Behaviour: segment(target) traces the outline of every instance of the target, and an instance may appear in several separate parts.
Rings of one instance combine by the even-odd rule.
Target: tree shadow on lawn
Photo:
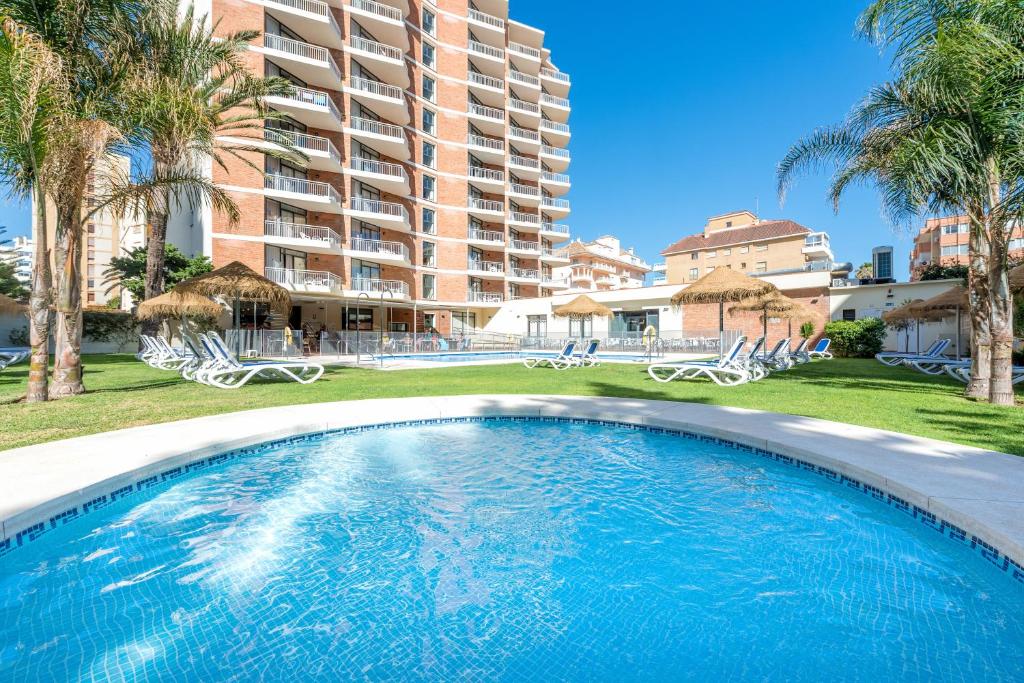
[[[626,385],[597,381],[589,381],[585,384],[594,390],[595,394],[603,397],[636,399],[656,401],[668,401],[682,403],[697,403],[715,405],[713,401],[706,397],[694,396],[683,396],[675,395],[664,390],[660,390],[654,387]]]
[[[984,441],[984,448],[1024,456],[1024,440],[1021,436],[1020,419],[1016,426],[1007,423],[1006,416],[996,413],[982,414],[953,410],[937,410],[920,408],[915,411],[920,417],[922,421],[958,435],[962,439],[976,443]]]

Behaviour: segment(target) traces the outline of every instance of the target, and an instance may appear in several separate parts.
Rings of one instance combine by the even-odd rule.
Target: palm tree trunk
[[[971,333],[971,378],[965,390],[965,397],[984,400],[988,398],[990,393],[991,347],[991,328],[988,266],[989,258],[989,245],[986,233],[987,217],[982,209],[970,212],[968,291],[969,289]]]
[[[51,295],[52,281],[48,243],[45,194],[41,189],[40,185],[37,181],[33,186],[33,202],[37,217],[33,251],[33,275],[29,305],[30,313],[29,327],[31,352],[26,397],[26,402],[42,402],[48,399],[50,316],[49,306]]]
[[[165,202],[160,208],[149,210],[150,233],[147,244],[147,255],[144,298],[148,300],[163,293],[165,285],[165,254],[168,216]],[[152,319],[144,322],[142,329],[143,333],[149,335],[156,335],[160,320]]]
[[[53,399],[84,393],[81,359],[82,317],[81,286],[81,208],[82,192],[61,192],[55,199],[57,206],[57,241],[55,252],[55,264],[58,275],[56,298],[55,355],[52,381],[49,388],[49,397]]]
[[[989,282],[991,305],[990,310],[992,342],[990,391],[989,399],[991,403],[998,405],[1014,405],[1012,376],[1013,318],[1013,300],[1010,293],[1007,267],[1008,247],[1005,231],[997,230],[998,237],[992,240],[992,250],[989,267]]]

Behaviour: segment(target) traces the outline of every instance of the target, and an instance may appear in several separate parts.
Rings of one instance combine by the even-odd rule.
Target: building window
[[[724,249],[722,250],[722,254],[723,256],[727,256],[731,255],[731,249]]]
[[[708,273],[713,272],[715,268],[713,266],[709,266],[707,267],[705,272]]]
[[[755,262],[755,272],[759,273],[763,273],[767,271],[767,265],[765,261]]]
[[[431,102],[435,102],[435,83],[434,79],[425,75],[422,78],[422,92],[421,94],[424,99]]]
[[[422,179],[422,198],[431,201],[435,201],[436,189],[436,179],[432,176],[424,175]]]
[[[733,226],[733,222],[731,221],[726,221],[725,226],[726,228],[730,228]]]
[[[691,260],[698,260],[699,258],[699,252],[695,252],[691,253]]]
[[[436,18],[433,12],[423,9],[422,16],[422,31],[430,35],[435,35],[436,27]]]
[[[452,333],[456,335],[472,333],[476,328],[476,314],[471,312],[452,312]]]
[[[423,330],[426,332],[436,332],[436,313],[425,313],[423,316]]]
[[[436,135],[436,115],[434,111],[427,109],[423,109],[422,114],[422,131],[432,136]]]
[[[547,334],[547,315],[529,315],[527,318],[527,337],[546,338]]]
[[[842,314],[842,319],[845,321],[856,321],[856,309],[843,309]]]
[[[436,290],[435,286],[436,278],[433,274],[424,274],[422,277],[422,294],[424,299],[431,300],[436,300]]]
[[[422,164],[430,168],[435,168],[435,162],[436,164],[435,156],[436,148],[434,144],[424,141],[422,145]]]
[[[423,41],[421,48],[421,60],[423,65],[435,71],[435,64],[436,52],[435,47],[431,44]]]
[[[699,269],[697,268],[692,268],[689,270],[689,274],[688,276],[690,280],[695,280],[698,278],[699,274]]]
[[[756,251],[760,252],[767,251],[768,249],[768,245],[756,245]]]
[[[717,252],[715,251],[708,251],[706,255],[707,258],[713,258],[717,257]]]
[[[424,241],[422,245],[422,265],[428,267],[436,267],[436,245],[432,242],[428,242]]]
[[[941,246],[941,255],[945,257],[949,256],[968,255],[969,251],[969,245],[965,244],[956,245]]]
[[[592,336],[592,318],[584,318],[582,319],[570,318],[569,325],[569,336],[572,337],[580,337],[579,338]]]
[[[747,246],[742,246],[744,247],[740,247],[739,252],[741,254],[745,254],[749,252],[749,247]]]
[[[436,226],[435,219],[436,215],[434,210],[429,208],[423,208],[421,215],[421,229],[424,234],[429,234],[431,235],[436,234]]]

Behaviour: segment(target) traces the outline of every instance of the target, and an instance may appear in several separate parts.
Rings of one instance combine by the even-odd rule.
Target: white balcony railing
[[[553,183],[568,184],[570,183],[570,179],[569,175],[550,172],[542,172],[542,180]]]
[[[571,80],[569,75],[563,72],[545,67],[541,69],[541,75],[544,77],[559,81],[565,83],[570,83]]]
[[[382,97],[401,100],[402,98],[402,91],[399,87],[373,80],[361,77],[351,77],[349,80],[351,87],[362,92]]]
[[[392,296],[408,296],[409,292],[409,287],[406,282],[398,280],[390,280],[366,278],[353,278],[351,289],[355,291],[380,294],[388,294]]]
[[[407,175],[405,169],[399,164],[358,157],[353,157],[350,162],[352,170],[389,176],[397,179],[407,180]]]
[[[521,212],[511,212],[509,216],[511,220],[519,223],[538,224],[540,223],[540,218],[538,215]]]
[[[329,227],[290,223],[272,219],[265,221],[264,236],[317,242],[334,249],[341,249],[341,237]]]
[[[548,197],[543,197],[541,201],[543,207],[555,208],[568,210],[570,208],[570,204],[568,200],[560,198]]]
[[[474,178],[504,183],[505,175],[503,171],[476,166],[470,166],[468,176]]]
[[[537,115],[540,115],[540,107],[538,104],[512,98],[508,102],[509,108],[516,111]]]
[[[557,224],[546,222],[542,224],[541,229],[544,232],[562,235],[569,235],[569,226],[562,224]]]
[[[512,51],[525,56],[536,59],[540,59],[541,54],[539,49],[511,41],[508,48]]]
[[[351,197],[349,201],[351,210],[378,214],[408,220],[408,214],[404,206],[400,204],[378,200],[359,197]]]
[[[537,77],[518,71],[509,71],[508,76],[509,80],[519,83],[538,88],[540,87],[540,81]]]
[[[298,41],[275,34],[264,33],[264,47],[315,61],[321,62],[330,69],[340,82],[341,79],[341,71],[326,48]]]
[[[501,79],[477,72],[470,71],[468,72],[467,79],[470,83],[500,90],[504,90],[504,81]]]
[[[399,48],[358,36],[352,36],[350,39],[350,46],[355,49],[388,59],[402,61],[402,52]]]
[[[536,242],[520,240],[512,240],[511,245],[512,248],[518,251],[535,252],[540,253],[540,244]]]
[[[542,276],[542,285],[550,287],[560,287],[569,285],[569,281],[565,278],[555,278],[549,275]]]
[[[320,0],[266,0],[272,5],[282,6],[302,11],[311,14],[327,18],[335,29],[340,33],[336,23],[327,3]]]
[[[514,277],[528,279],[540,279],[540,274],[538,270],[534,269],[512,268],[511,273]]]
[[[504,207],[503,203],[499,201],[479,198],[474,197],[470,197],[468,201],[468,206],[473,209],[492,212],[499,212],[503,211]]]
[[[510,165],[523,167],[525,168],[538,169],[540,168],[540,164],[539,160],[515,155],[512,155],[509,160]]]
[[[557,249],[550,247],[544,247],[542,252],[543,256],[547,257],[564,259],[568,259],[568,254],[565,249]]]
[[[511,126],[509,130],[510,137],[537,142],[540,142],[540,135],[538,132],[514,126]]]
[[[505,238],[504,234],[500,232],[483,230],[471,228],[468,233],[469,239],[473,240],[482,241],[499,244],[504,244]]]
[[[471,40],[468,43],[470,51],[486,56],[501,60],[505,60],[505,54],[504,50]]]
[[[402,258],[408,260],[409,256],[409,252],[407,246],[400,242],[376,240],[377,239],[354,238],[351,243],[351,249],[360,252]]]
[[[467,265],[467,269],[475,272],[496,273],[500,274],[504,272],[504,264],[501,262],[470,259]]]
[[[312,287],[325,289],[339,293],[342,289],[342,281],[339,276],[331,272],[325,271],[299,270],[275,267],[266,267],[264,277],[278,284],[286,286],[307,288]]]
[[[567,135],[571,132],[568,124],[554,121],[547,119],[541,121],[540,126],[541,130],[565,134]]]
[[[359,117],[351,117],[348,121],[348,125],[352,128],[366,133],[378,135],[404,141],[405,139],[402,127],[392,124],[370,119]]]
[[[503,295],[499,293],[476,291],[471,290],[467,294],[467,302],[484,303],[503,303]]]
[[[376,2],[372,0],[351,0],[352,7],[384,18],[400,22],[403,21],[403,14],[398,8]]]
[[[470,114],[487,118],[499,121],[504,121],[505,117],[505,113],[503,110],[474,103],[470,103],[468,111]]]
[[[264,128],[264,140],[280,144],[289,144],[299,150],[319,152],[327,154],[331,159],[340,164],[341,156],[338,150],[329,139],[288,130]]]
[[[286,97],[286,99],[301,103],[329,109],[336,119],[341,121],[342,117],[340,111],[330,96],[325,92],[299,87],[294,87],[292,94]]]
[[[469,18],[473,20],[493,27],[502,30],[505,28],[505,22],[501,19],[471,8],[469,10]]]
[[[544,104],[565,108],[570,108],[570,104],[568,99],[552,95],[544,92],[541,96],[541,102]]]
[[[504,151],[505,147],[503,139],[490,138],[473,134],[469,134],[467,139],[468,144],[476,146],[483,147],[497,151]]]
[[[511,189],[512,193],[520,195],[531,196],[540,196],[540,191],[537,187],[520,184],[512,184]]]
[[[548,145],[544,145],[542,148],[542,154],[566,159],[570,158],[570,153],[568,149],[552,147]]]
[[[264,189],[307,195],[320,198],[326,198],[336,203],[341,203],[341,197],[335,188],[326,182],[314,181],[282,175],[268,174],[265,178]]]

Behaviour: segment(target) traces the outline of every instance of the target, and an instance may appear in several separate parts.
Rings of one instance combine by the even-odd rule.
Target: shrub
[[[804,339],[808,339],[813,336],[815,332],[815,328],[814,323],[810,322],[804,322],[800,327],[799,332],[800,336]]]
[[[885,324],[879,318],[864,318],[856,321],[833,321],[826,324],[825,329],[825,335],[831,340],[833,351],[838,355],[844,357],[872,357],[881,351],[886,333]]]
[[[135,342],[138,336],[138,322],[132,314],[127,312],[99,307],[101,308],[86,308],[83,312],[83,338],[99,342],[114,342],[121,351],[131,343]]]
[[[27,326],[22,326],[22,327],[11,329],[8,336],[10,342],[13,346],[20,347],[26,347],[30,345],[29,339],[29,331]]]

